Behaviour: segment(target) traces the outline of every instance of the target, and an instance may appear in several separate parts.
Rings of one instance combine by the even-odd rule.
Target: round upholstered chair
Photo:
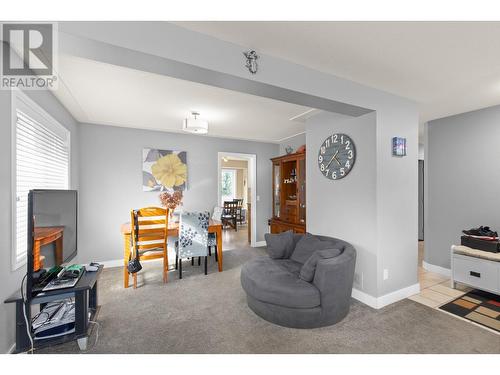
[[[310,241],[302,240],[295,234],[294,247],[291,252],[283,254],[282,258],[274,259],[268,256],[260,256],[244,264],[241,273],[241,284],[247,295],[247,303],[251,310],[264,319],[281,326],[297,328],[313,328],[331,325],[336,323],[343,319],[349,312],[356,256],[356,251],[352,245],[339,239],[321,236],[315,236],[308,234]],[[313,247],[324,249],[336,249],[335,256],[323,258],[315,255],[314,263],[312,256],[316,251],[320,251],[324,254],[325,250],[318,250]],[[308,268],[309,277],[303,277],[304,267]],[[301,249],[301,255],[297,254],[299,245]]]

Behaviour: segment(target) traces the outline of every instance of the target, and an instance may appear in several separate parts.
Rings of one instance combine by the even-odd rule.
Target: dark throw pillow
[[[316,250],[320,250],[329,249],[335,246],[329,241],[325,241],[321,240],[316,236],[309,233],[306,233],[297,243],[293,252],[290,258],[291,259],[302,264],[304,264],[309,258]]]
[[[303,280],[308,282],[312,282],[315,272],[317,264],[320,259],[328,259],[336,257],[341,254],[341,250],[333,248],[334,249],[329,249],[319,250],[315,251],[303,265],[300,271],[299,277]]]
[[[275,234],[265,233],[265,239],[267,246],[267,250],[270,258],[277,259],[288,258],[293,250],[294,246],[294,242],[293,231],[290,230],[285,232]]]

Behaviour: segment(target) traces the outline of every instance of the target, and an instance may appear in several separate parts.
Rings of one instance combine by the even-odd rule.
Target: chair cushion
[[[292,274],[298,277],[299,277],[300,271],[303,265],[299,263],[289,259],[276,259],[275,262],[281,267]]]
[[[291,259],[302,264],[304,264],[309,258],[316,250],[321,250],[333,248],[337,248],[335,247],[333,242],[319,239],[318,237],[313,235],[307,232],[297,243],[293,252],[290,258]]]
[[[265,233],[265,239],[267,247],[267,251],[270,258],[276,259],[289,258],[293,251],[294,247],[294,237],[293,232],[294,231],[291,230],[284,232],[276,234]]]
[[[290,269],[297,271],[301,265],[289,260],[276,261],[268,257],[258,257],[244,264],[241,273],[241,282],[244,290],[254,298],[260,301],[293,308],[312,308],[320,305],[320,294],[318,289],[312,284],[298,278],[295,272],[290,272]]]
[[[303,265],[300,270],[299,277],[303,280],[309,282],[313,280],[317,264],[320,259],[327,259],[336,257],[341,254],[341,250],[334,248],[330,249],[320,250],[315,251]]]

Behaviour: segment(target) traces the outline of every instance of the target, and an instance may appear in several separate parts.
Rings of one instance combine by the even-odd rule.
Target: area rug
[[[500,333],[500,296],[482,291],[478,290],[474,290],[444,305],[439,307],[442,310],[486,327]]]

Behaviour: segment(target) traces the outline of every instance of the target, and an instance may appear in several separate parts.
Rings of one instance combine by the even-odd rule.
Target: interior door
[[[418,164],[418,239],[424,241],[424,161],[419,159]]]

